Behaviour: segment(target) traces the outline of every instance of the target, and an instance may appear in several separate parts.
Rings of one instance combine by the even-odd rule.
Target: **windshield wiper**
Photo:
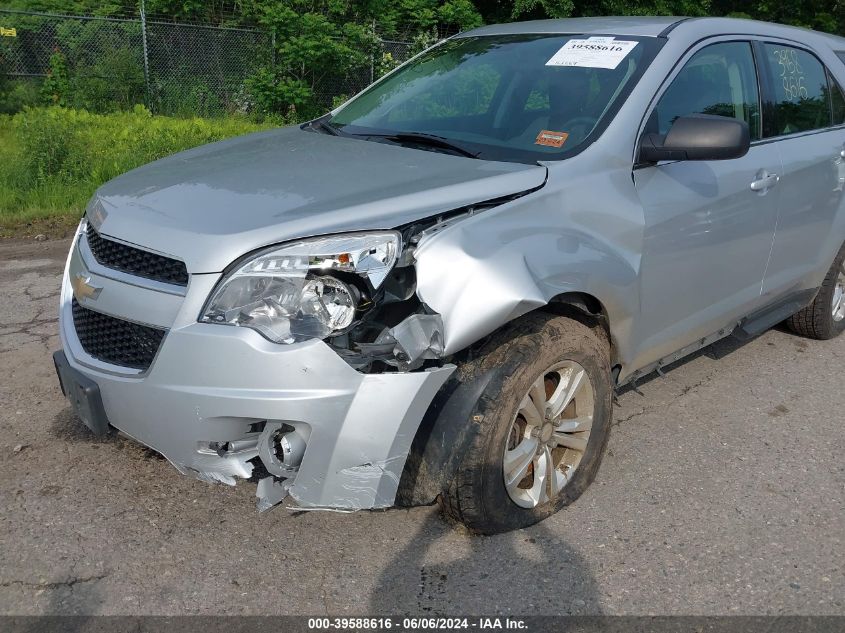
[[[341,134],[340,130],[339,130],[326,121],[326,117],[321,117],[310,122],[309,125],[312,129],[317,129],[327,134],[335,136],[340,136]]]
[[[469,158],[478,158],[478,153],[474,153],[466,149],[443,137],[431,134],[412,132],[393,132],[395,133],[375,134],[367,134],[361,135],[366,137],[381,138],[401,144],[410,144],[423,145],[434,148],[445,149]]]

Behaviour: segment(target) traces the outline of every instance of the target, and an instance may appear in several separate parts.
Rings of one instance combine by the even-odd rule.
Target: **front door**
[[[760,93],[752,45],[745,41],[725,41],[705,45],[692,53],[660,98],[648,120],[647,132],[666,134],[677,117],[699,113],[738,118],[748,123],[753,145],[746,156],[733,160],[666,162],[634,169],[634,182],[644,210],[645,228],[641,272],[641,312],[637,329],[640,348],[632,364],[634,369],[647,365],[723,328],[752,311],[760,303],[761,287],[772,244],[778,210],[781,163],[777,150],[754,142],[761,138]]]

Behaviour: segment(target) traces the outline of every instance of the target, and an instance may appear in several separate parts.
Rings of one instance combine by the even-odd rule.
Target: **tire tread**
[[[525,345],[520,345],[524,337],[541,332],[552,321],[556,327],[567,331],[567,340],[589,345],[591,349],[601,360],[601,365],[609,370],[609,345],[603,331],[599,337],[593,328],[572,319],[548,313],[537,312],[526,315],[499,330],[480,346],[470,364],[477,366],[488,366],[503,363],[505,370],[496,377],[496,386],[506,385],[517,371],[530,364],[529,351]],[[479,502],[478,491],[484,484],[481,471],[477,466],[485,458],[485,446],[483,442],[474,442],[467,451],[453,479],[439,499],[441,508],[449,519],[463,524],[473,531],[483,533],[493,533],[489,526],[498,522],[488,515],[488,510]],[[486,390],[479,399],[475,410],[483,412],[495,411],[500,391],[496,387]]]
[[[826,340],[836,337],[845,327],[845,321],[841,322],[834,321],[831,312],[831,303],[838,277],[839,270],[845,257],[845,245],[843,245],[826,275],[814,300],[807,306],[786,319],[785,323],[790,330],[802,336],[818,340]]]

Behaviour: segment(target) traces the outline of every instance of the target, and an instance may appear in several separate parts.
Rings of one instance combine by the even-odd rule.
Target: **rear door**
[[[641,318],[638,328],[641,347],[633,366],[640,367],[674,352],[748,314],[760,303],[761,287],[772,244],[778,207],[781,158],[773,148],[759,144],[762,134],[760,92],[751,42],[727,40],[701,44],[688,54],[647,119],[646,132],[666,133],[676,117],[699,113],[726,116],[746,121],[751,131],[752,147],[746,156],[734,160],[669,162],[635,168],[635,185],[645,212],[645,235],[641,267]]]
[[[840,235],[834,245],[830,238],[837,212],[845,212],[843,205],[845,178],[845,97],[840,86],[813,53],[796,45],[765,41],[757,45],[764,60],[762,67],[767,74],[772,125],[765,130],[766,143],[778,151],[784,166],[780,186],[781,203],[773,249],[763,288],[767,298],[772,299],[784,294],[817,286],[831,263],[844,237]]]

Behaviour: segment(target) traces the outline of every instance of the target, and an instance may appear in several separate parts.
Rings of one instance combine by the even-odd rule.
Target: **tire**
[[[839,335],[845,328],[845,270],[842,265],[845,260],[845,245],[840,250],[823,281],[821,286],[813,302],[786,320],[786,325],[794,332],[805,337],[821,340],[831,339]]]
[[[612,417],[612,386],[607,336],[600,326],[593,328],[566,317],[542,313],[533,313],[517,320],[494,336],[479,349],[473,359],[461,364],[456,373],[467,381],[484,372],[490,372],[492,376],[465,423],[473,427],[473,434],[454,475],[438,501],[447,516],[477,533],[494,534],[529,526],[546,518],[577,499],[594,479],[607,444]],[[546,439],[549,424],[555,429],[579,428],[589,406],[580,405],[587,399],[587,387],[592,387],[592,424],[580,460],[571,471],[562,465],[556,470],[546,470],[545,482],[567,478],[555,498],[533,492],[539,482],[534,475],[545,464],[575,460],[578,450],[562,447],[550,448],[546,458],[545,449],[560,438],[584,437],[584,433],[555,433],[552,439]],[[579,372],[582,368],[589,385],[580,380],[576,395],[561,417],[574,419],[544,418],[538,431],[523,424],[530,409],[524,404],[533,385],[544,386],[547,398],[561,404],[567,397],[551,398],[547,394],[563,393],[565,385],[574,385]],[[539,443],[527,477],[509,488],[505,485],[506,457],[531,449],[530,441]],[[536,505],[528,508],[533,493]],[[527,438],[536,432],[536,439]]]

